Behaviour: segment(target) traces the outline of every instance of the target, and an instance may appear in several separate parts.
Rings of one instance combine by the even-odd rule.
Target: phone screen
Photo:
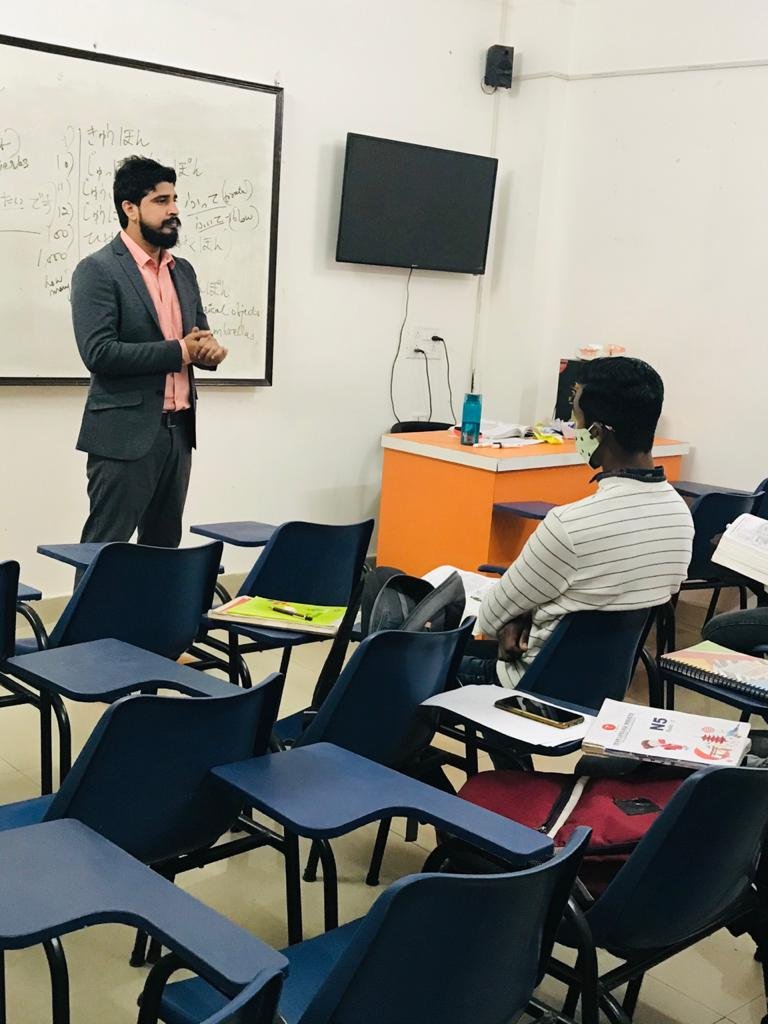
[[[583,716],[571,710],[559,708],[530,698],[517,695],[513,695],[495,702],[495,707],[505,711],[520,715],[560,728],[565,728],[584,722]]]

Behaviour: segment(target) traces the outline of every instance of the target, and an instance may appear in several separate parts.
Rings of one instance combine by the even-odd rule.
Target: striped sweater
[[[503,685],[514,688],[563,615],[572,612],[600,609],[616,611],[663,605],[679,588],[686,577],[692,549],[693,525],[687,505],[668,482],[660,480],[653,482],[618,476],[601,479],[595,494],[577,502],[553,508],[531,536],[517,559],[495,586],[488,591],[480,606],[479,623],[483,633],[492,638],[512,619],[532,612],[532,623],[527,652],[516,662],[498,662],[498,677]]]

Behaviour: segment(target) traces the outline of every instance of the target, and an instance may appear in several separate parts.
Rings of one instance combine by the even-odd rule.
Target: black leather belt
[[[161,418],[161,422],[162,426],[170,428],[177,427],[186,423],[192,411],[191,409],[176,411],[163,411]]]

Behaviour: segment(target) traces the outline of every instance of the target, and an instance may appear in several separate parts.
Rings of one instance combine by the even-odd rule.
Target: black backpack
[[[379,567],[366,574],[363,584],[361,603],[361,632],[363,636],[383,630],[424,631],[444,632],[458,628],[462,621],[466,600],[465,590],[459,574],[453,571],[437,588],[422,578],[409,575],[391,567]]]

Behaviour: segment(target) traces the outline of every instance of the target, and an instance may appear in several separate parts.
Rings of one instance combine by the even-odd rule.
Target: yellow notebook
[[[257,597],[241,596],[210,610],[208,614],[210,618],[228,622],[300,632],[316,633],[333,637],[337,632],[346,611],[344,606],[327,606],[311,605],[297,602]]]

